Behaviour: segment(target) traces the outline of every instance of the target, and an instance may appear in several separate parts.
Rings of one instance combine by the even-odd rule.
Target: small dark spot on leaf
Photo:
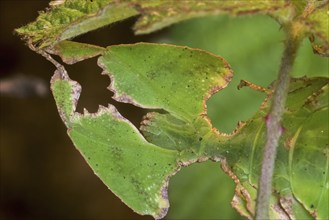
[[[95,165],[96,166],[98,166],[97,162]]]
[[[312,203],[310,206],[313,210],[314,206]]]
[[[203,138],[201,137],[199,137],[199,141],[202,141]]]
[[[158,163],[154,163],[155,167],[157,164]]]

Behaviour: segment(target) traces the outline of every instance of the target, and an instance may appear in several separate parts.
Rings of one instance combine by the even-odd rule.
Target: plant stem
[[[269,213],[270,199],[272,191],[272,182],[276,155],[280,137],[283,132],[283,128],[281,125],[281,121],[287,96],[290,79],[289,73],[290,73],[294,62],[299,45],[300,39],[293,37],[288,29],[287,34],[287,38],[285,44],[285,48],[282,59],[275,90],[272,98],[272,102],[271,107],[269,113],[266,118],[267,134],[267,138],[263,156],[260,179],[259,178],[257,201],[256,219],[259,220],[269,219]]]

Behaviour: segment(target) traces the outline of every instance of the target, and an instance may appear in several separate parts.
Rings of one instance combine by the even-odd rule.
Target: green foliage
[[[327,28],[328,24],[328,17],[327,10],[329,2],[325,0],[313,1],[315,0],[301,1],[280,0],[276,1],[269,0],[263,1],[247,0],[249,1],[217,1],[207,0],[203,1],[187,0],[183,0],[179,1],[171,0],[164,1],[160,0],[151,1],[137,0],[123,0],[119,1],[109,0],[67,0],[60,4],[55,6],[50,10],[45,12],[41,12],[36,21],[18,29],[15,30],[31,43],[36,44],[41,48],[52,46],[61,41],[66,40],[96,29],[136,15],[141,15],[136,23],[135,28],[136,33],[149,33],[186,19],[208,15],[228,14],[233,15],[260,14],[267,14],[272,16],[284,25],[286,21],[292,18],[296,20],[296,30],[304,29],[305,34],[310,37],[312,42],[316,40],[313,45],[314,51],[322,55],[328,56],[329,41]]]
[[[148,33],[186,19],[208,15],[228,14],[232,15],[261,14],[270,15],[286,30],[290,30],[292,35],[298,38],[310,37],[315,52],[323,56],[328,56],[328,17],[327,13],[328,1],[290,1],[286,0],[274,1],[156,1],[68,0],[41,13],[35,22],[15,30],[25,38],[30,46],[50,60],[56,62],[46,53],[59,55],[65,63],[71,64],[99,55],[98,64],[111,79],[110,90],[114,92],[113,99],[151,110],[145,117],[139,130],[116,110],[114,106],[102,107],[94,114],[86,112],[80,114],[75,111],[81,90],[80,85],[68,77],[64,69],[59,64],[51,82],[52,91],[61,117],[68,129],[68,133],[74,144],[100,179],[125,203],[135,211],[143,215],[151,215],[155,218],[161,218],[165,216],[169,207],[167,191],[169,179],[184,166],[209,160],[221,163],[222,168],[234,181],[236,185],[232,205],[245,217],[252,219],[254,215],[262,153],[262,147],[265,143],[266,118],[271,102],[272,93],[269,93],[257,113],[251,118],[242,123],[230,134],[224,134],[215,129],[207,115],[206,103],[210,96],[226,87],[233,75],[230,65],[221,57],[199,49],[162,44],[137,43],[139,44],[110,46],[106,48],[68,41],[70,38],[133,16],[140,15],[135,25],[135,33]],[[271,198],[270,217],[274,219],[298,219],[305,218],[328,219],[327,206],[329,199],[329,165],[328,128],[324,122],[328,122],[328,77],[305,78],[292,78],[283,119],[284,133],[279,146]]]
[[[320,98],[314,94],[322,94],[328,83],[328,78],[301,78],[294,79],[291,83],[287,105],[283,120],[283,124],[285,131],[279,147],[274,176],[274,180],[272,206],[272,219],[279,219],[286,218],[301,219],[295,213],[291,213],[291,209],[297,209],[297,213],[303,213],[303,206],[310,214],[321,219],[329,218],[326,209],[315,207],[326,206],[328,199],[328,189],[325,183],[328,183],[328,157],[327,153],[328,130],[326,124],[318,121],[319,120],[328,121],[328,115],[327,100],[320,104],[316,100]],[[249,121],[239,130],[229,142],[229,147],[226,148],[228,152],[225,156],[226,160],[234,174],[233,178],[237,177],[241,183],[241,187],[245,188],[249,195],[241,194],[235,194],[240,197],[239,204],[243,199],[251,207],[254,207],[255,191],[257,188],[260,163],[261,163],[261,149],[264,144],[265,127],[264,118],[266,117],[268,110],[266,105]],[[293,205],[286,209],[280,214],[280,207],[286,197],[292,198],[296,198],[300,204]],[[253,208],[249,209],[249,217],[253,216]],[[314,127],[313,122],[319,125]],[[249,136],[253,132],[253,137]]]
[[[70,0],[62,2],[64,3],[55,6],[45,12],[41,12],[36,21],[16,30],[17,32],[27,38],[32,44],[37,44],[41,49],[50,45],[54,45],[59,42],[82,34],[110,24],[130,17],[139,14],[133,7],[128,6],[128,4],[124,2],[119,4],[112,0],[97,0],[93,1],[87,0]]]
[[[103,74],[108,74],[113,78],[110,90],[115,92],[114,100],[131,103],[146,108],[154,108],[163,109],[167,111],[178,118],[191,121],[197,118],[201,114],[206,114],[204,101],[213,93],[225,87],[232,76],[232,72],[227,62],[221,58],[203,51],[186,47],[181,47],[165,45],[149,44],[142,44],[114,46],[109,47],[99,60],[98,64],[104,69]],[[184,84],[178,83],[183,82]]]
[[[225,86],[232,75],[227,63],[220,58],[200,50],[194,50],[189,48],[165,45],[137,44],[135,45],[109,46],[98,62],[107,74],[111,73],[112,83],[111,88],[115,93],[114,99],[123,102],[127,102],[140,106],[150,108],[161,108],[172,114],[167,116],[189,129],[181,132],[190,132],[186,137],[186,141],[183,145],[173,138],[175,142],[188,150],[185,154],[178,155],[186,149],[165,150],[146,142],[137,129],[117,112],[113,106],[101,107],[95,115],[86,114],[82,116],[74,112],[77,99],[80,88],[78,84],[68,79],[61,79],[58,73],[53,77],[52,84],[53,93],[60,112],[64,115],[63,119],[68,126],[71,139],[84,156],[97,175],[129,206],[139,213],[153,215],[156,219],[164,216],[169,205],[166,194],[169,176],[174,174],[180,167],[182,163],[190,162],[177,160],[186,154],[190,156],[190,147],[194,144],[187,141],[200,142],[201,134],[197,137],[193,135],[200,122],[206,125],[205,133],[211,130],[207,121],[203,119],[205,113],[205,101],[212,93]],[[143,122],[147,128],[154,132],[147,119]],[[163,57],[167,57],[166,62],[161,65],[153,65],[163,59]],[[175,61],[179,58],[183,61],[180,65]],[[195,126],[183,125],[187,123],[192,124],[199,123]],[[168,128],[172,129],[172,124],[168,123]],[[201,79],[195,82],[196,77]],[[175,95],[177,99],[170,98]],[[167,123],[166,117],[163,122]]]
[[[100,55],[104,50],[104,48],[98,46],[70,41],[61,41],[52,48],[48,49],[47,52],[52,54],[59,55],[65,63],[69,64],[73,64],[80,61]]]
[[[209,92],[216,91],[216,86],[224,87],[231,75],[230,70],[222,59],[198,50],[166,45],[136,44],[108,47],[97,63],[105,70],[105,74],[111,73],[112,82],[111,89],[115,93],[114,97],[117,101],[128,102],[141,107],[167,110],[168,113],[150,113],[146,116],[141,129],[149,143],[145,141],[136,128],[116,112],[113,106],[107,108],[103,107],[94,115],[86,114],[82,116],[75,113],[67,113],[66,108],[61,108],[62,101],[57,99],[59,110],[71,115],[69,122],[69,134],[76,146],[80,150],[96,173],[120,198],[136,211],[142,214],[150,214],[156,217],[162,217],[167,207],[166,196],[160,196],[166,189],[168,178],[180,168],[194,162],[208,160],[221,161],[225,171],[238,182],[234,203],[235,207],[244,215],[250,218],[254,215],[254,201],[256,193],[260,161],[265,132],[264,119],[268,109],[268,102],[263,103],[263,109],[230,136],[221,134],[212,127],[205,114],[204,104]],[[284,122],[286,132],[282,142],[278,157],[278,170],[275,174],[274,188],[277,193],[273,194],[272,218],[277,218],[281,216],[298,217],[300,213],[305,213],[303,205],[310,214],[325,218],[327,214],[317,208],[326,205],[328,190],[324,186],[328,174],[326,148],[325,142],[328,134],[324,124],[308,129],[309,118],[319,117],[324,121],[328,112],[323,91],[328,83],[327,78],[302,79],[292,81],[287,103],[287,111]],[[60,93],[60,97],[70,97],[65,103],[75,100],[70,94],[80,89],[63,90],[61,86],[64,80],[53,81],[53,94]],[[295,196],[298,200],[295,205],[285,204],[286,199]],[[151,195],[141,190],[154,185],[157,185]],[[134,177],[132,170],[138,168],[146,172]],[[304,169],[311,170],[312,178],[305,179]],[[168,57],[161,67],[156,65],[162,57]],[[295,184],[307,180],[312,187]],[[317,182],[318,190],[307,193],[308,188],[314,189]],[[179,56],[182,63],[172,64]],[[318,158],[317,164],[311,163],[312,158]],[[304,141],[298,142],[297,137],[305,137]],[[207,77],[212,80],[207,83],[202,83]],[[145,179],[148,175],[152,179],[149,183]],[[210,71],[198,73],[198,69]],[[154,193],[156,199],[149,201]],[[73,85],[72,81],[67,81],[67,85]],[[141,199],[131,202],[131,198]],[[207,61],[209,64],[219,63],[208,67]],[[127,175],[134,178],[126,180]],[[179,99],[169,98],[175,95]],[[117,179],[123,179],[118,185]],[[285,205],[285,209],[281,208],[281,203]],[[138,207],[142,203],[147,207]],[[154,177],[154,170],[157,176],[159,180]],[[192,80],[201,76],[200,80]],[[135,161],[143,161],[140,165]],[[194,64],[195,70],[190,70]],[[139,187],[134,184],[137,180]],[[294,173],[301,173],[300,177]],[[125,159],[121,154],[127,155]],[[304,153],[310,157],[305,158]],[[171,91],[177,91],[174,95]],[[295,210],[292,214],[289,210]],[[316,140],[321,142],[316,144]],[[67,94],[63,95],[64,90]]]

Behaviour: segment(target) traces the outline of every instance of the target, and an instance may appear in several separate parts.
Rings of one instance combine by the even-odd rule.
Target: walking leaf
[[[184,163],[178,150],[157,146],[146,141],[137,129],[127,120],[118,113],[114,106],[101,107],[97,113],[93,114],[86,113],[82,116],[74,111],[81,87],[75,82],[69,79],[64,79],[57,71],[52,80],[52,89],[61,116],[68,128],[68,132],[73,142],[96,173],[108,187],[130,207],[138,213],[151,215],[157,218],[161,218],[166,214],[169,204],[167,197],[167,187],[169,179]],[[203,120],[205,113],[205,100],[214,92],[226,86],[232,75],[229,65],[221,58],[200,50],[167,45],[144,44],[109,46],[99,59],[98,63],[104,70],[104,74],[110,74],[112,81],[111,88],[115,93],[114,98],[119,101],[131,103],[138,106],[149,108],[160,108],[166,110],[179,120],[193,124],[195,120]],[[179,57],[183,63],[176,62]],[[161,62],[165,56],[165,62]],[[188,149],[192,146],[184,146]]]
[[[233,134],[223,134],[213,128],[206,114],[206,100],[214,93],[224,88],[230,80],[232,73],[228,64],[221,58],[201,50],[175,46],[140,43],[132,45],[110,46],[103,51],[97,63],[104,69],[103,73],[111,77],[110,89],[114,92],[114,99],[148,109],[163,109],[163,113],[151,112],[146,115],[140,129],[142,133],[127,120],[121,116],[113,106],[101,107],[96,114],[86,113],[82,115],[74,111],[80,89],[77,83],[67,79],[62,79],[57,72],[52,81],[52,88],[59,111],[68,128],[69,136],[95,172],[114,193],[136,212],[160,218],[164,217],[169,206],[167,198],[167,189],[169,178],[177,172],[181,167],[210,159],[221,162],[223,170],[236,182],[236,191],[232,204],[243,216],[252,219],[255,211],[255,203],[262,149],[265,139],[265,120],[269,105],[269,96],[264,102],[258,113],[251,119],[239,125]],[[274,185],[271,203],[271,218],[282,219],[311,217],[322,219],[327,218],[326,205],[328,201],[329,160],[328,155],[328,129],[322,121],[328,121],[328,78],[301,78],[292,80],[283,122],[285,131],[279,149],[274,177]]]

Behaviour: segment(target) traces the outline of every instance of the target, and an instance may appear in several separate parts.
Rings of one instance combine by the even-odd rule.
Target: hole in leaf
[[[259,92],[246,87],[239,90],[237,88],[238,83],[239,79],[233,79],[231,83],[224,89],[215,94],[208,100],[207,105],[208,115],[214,127],[225,133],[229,133],[233,132],[237,125],[238,121],[245,121],[250,119],[258,110],[263,100],[264,100],[267,94]]]
[[[130,104],[118,102],[112,99],[113,93],[106,88],[110,85],[110,80],[108,76],[104,75],[101,75],[102,69],[97,64],[98,57],[85,60],[72,65],[66,66],[67,71],[72,79],[78,81],[82,87],[82,91],[79,99],[76,111],[82,113],[84,108],[85,108],[91,113],[97,112],[100,104],[106,107],[110,104],[114,105],[121,115],[135,125],[135,127],[139,129],[143,117],[149,112],[167,113],[160,109],[144,109]],[[136,22],[137,18],[133,17],[94,31],[89,32],[75,38],[74,41],[106,47],[111,45],[137,43],[138,42],[150,42],[160,36],[161,36],[164,31],[159,31],[153,34],[143,35],[134,35],[132,28],[133,24]]]
[[[113,93],[106,88],[110,85],[110,78],[106,75],[102,75],[101,72],[103,71],[97,64],[97,58],[91,58],[93,59],[88,59],[69,66],[65,66],[71,78],[76,81],[81,85],[82,89],[78,102],[76,111],[83,114],[83,108],[87,109],[89,113],[94,113],[98,111],[100,105],[107,107],[109,104],[114,105],[121,115],[132,123],[135,127],[139,129],[141,122],[146,114],[150,112],[166,113],[166,111],[159,109],[145,109],[126,103],[122,103],[112,99]]]
[[[232,81],[226,88],[213,95],[207,103],[208,107],[208,114],[214,126],[222,132],[231,133],[236,127],[237,122],[243,120],[248,120],[258,109],[265,96],[265,94],[246,88],[237,91],[236,87],[241,79],[247,80],[251,82],[262,86],[266,86],[276,79],[277,69],[279,65],[283,46],[282,39],[284,39],[283,32],[279,30],[279,25],[272,19],[264,15],[260,15],[237,17],[233,19],[228,16],[225,15],[221,16],[212,16],[192,19],[172,26],[168,35],[171,43],[203,49],[209,51],[222,57],[229,62],[234,72],[234,76]],[[256,32],[260,37],[254,38]]]
[[[118,102],[112,99],[111,99],[109,103],[115,106],[116,108],[123,117],[127,119],[139,130],[140,128],[141,122],[143,121],[143,117],[149,112],[156,112],[161,113],[165,113],[167,112],[161,109],[145,109],[138,107],[135,106],[131,104]],[[109,92],[113,94],[113,93],[109,91]]]
[[[97,111],[100,105],[107,106],[112,95],[109,91],[108,93],[106,87],[110,84],[110,79],[106,76],[101,75],[102,69],[97,66],[97,58],[91,58],[93,59],[88,59],[73,65],[67,65],[66,68],[70,77],[81,85],[82,89],[78,103],[77,108],[77,112],[83,113],[83,109],[86,108],[89,112],[93,113]]]

